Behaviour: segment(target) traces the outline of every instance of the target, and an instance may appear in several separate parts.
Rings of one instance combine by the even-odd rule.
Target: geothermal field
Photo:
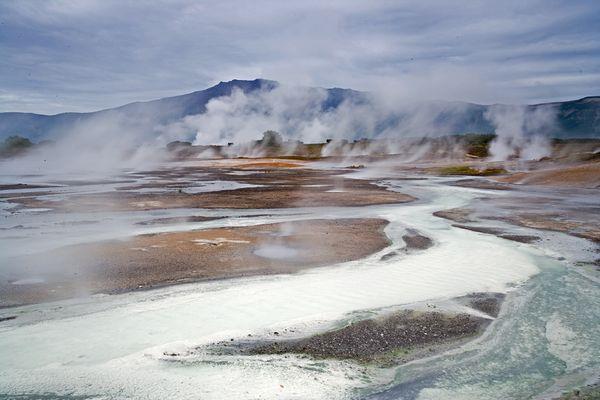
[[[567,161],[551,155],[543,161],[486,162],[468,158],[410,162],[398,155],[231,157],[200,158],[193,152],[205,150],[184,144],[188,155],[171,149],[168,160],[152,169],[128,170],[103,179],[73,174],[1,175],[0,384],[2,398],[151,398],[366,398],[370,399],[557,398],[565,391],[595,384],[600,363],[599,199],[600,164],[589,155],[599,143],[591,140]],[[275,154],[283,148],[270,144],[262,148],[263,153]]]
[[[421,0],[221,0],[0,0],[0,400],[600,400],[600,1],[571,0],[467,1]]]

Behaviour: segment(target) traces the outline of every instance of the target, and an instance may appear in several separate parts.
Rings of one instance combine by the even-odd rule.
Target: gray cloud
[[[600,92],[600,5],[582,1],[567,2],[553,1],[504,2],[472,1],[460,4],[443,1],[314,1],[290,2],[268,1],[247,2],[239,1],[208,2],[185,0],[144,2],[107,0],[67,1],[63,0],[35,1],[4,1],[0,5],[0,50],[3,59],[0,63],[0,110],[47,112],[95,110],[128,102],[178,94],[204,88],[221,80],[263,77],[291,84],[352,87],[363,90],[386,90],[393,96],[462,100],[484,102],[531,102],[579,97]]]

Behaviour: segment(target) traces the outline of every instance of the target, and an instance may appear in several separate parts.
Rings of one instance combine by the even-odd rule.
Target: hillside
[[[159,126],[177,121],[187,116],[205,113],[207,103],[212,99],[230,95],[236,87],[247,94],[259,91],[270,91],[279,86],[278,82],[260,79],[250,81],[244,80],[235,80],[220,83],[207,89],[182,95],[144,102],[136,102],[114,108],[87,113],[64,113],[52,115],[12,112],[0,113],[0,140],[16,134],[36,141],[53,139],[59,136],[62,132],[76,128],[78,124],[93,122],[95,118],[118,118],[123,128],[132,127],[145,130],[151,134]],[[415,135],[423,134],[436,135],[460,134],[472,132],[483,133],[494,133],[494,128],[485,116],[488,110],[499,105],[483,105],[460,102],[429,102],[415,105],[411,112],[404,110],[394,110],[379,116],[372,132],[349,132],[349,136],[374,136],[388,128],[411,118],[414,110],[427,110],[430,115],[432,132],[414,132]],[[530,110],[549,108],[557,108],[557,123],[550,136],[561,138],[585,138],[600,137],[600,97],[587,97],[577,100],[555,103],[538,104],[527,106]],[[320,106],[324,112],[336,109],[344,102],[350,102],[354,104],[368,104],[373,100],[370,94],[349,89],[332,88],[324,90],[326,94]],[[302,88],[308,91],[319,92],[324,89],[312,88]]]

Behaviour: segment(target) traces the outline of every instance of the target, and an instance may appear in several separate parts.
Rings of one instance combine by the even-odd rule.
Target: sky
[[[20,111],[50,114],[71,111],[90,111],[200,90],[226,80],[265,78],[292,85],[350,88],[391,94],[391,98],[459,100],[481,103],[533,103],[571,99],[600,94],[600,2],[539,0],[501,1],[357,1],[353,0],[251,1],[234,0],[208,1],[174,0],[168,1],[86,0],[2,0],[0,4],[0,111]]]

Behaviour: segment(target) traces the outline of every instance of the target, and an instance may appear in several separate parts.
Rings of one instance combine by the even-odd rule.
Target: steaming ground
[[[1,209],[3,284],[19,288],[46,284],[43,265],[34,274],[6,277],[8,261],[33,262],[37,255],[70,246],[89,246],[110,241],[129,251],[126,264],[135,272],[136,254],[145,255],[147,246],[129,246],[130,241],[152,241],[162,235],[187,238],[199,229],[194,248],[228,248],[247,248],[254,256],[279,265],[295,260],[306,250],[293,241],[296,223],[303,222],[309,236],[322,232],[311,221],[387,221],[383,246],[364,247],[370,231],[368,224],[338,236],[342,247],[369,249],[346,262],[331,259],[317,268],[270,276],[260,275],[213,281],[202,281],[110,295],[94,294],[85,286],[73,299],[3,309],[0,313],[0,389],[2,396],[85,398],[303,398],[464,399],[529,398],[545,394],[551,396],[596,379],[600,358],[598,252],[595,242],[581,237],[580,227],[553,230],[504,218],[522,209],[540,213],[550,206],[572,223],[593,224],[598,215],[595,189],[564,191],[508,185],[508,190],[496,190],[486,181],[455,186],[456,178],[433,178],[426,168],[390,166],[355,170],[316,164],[295,168],[225,166],[221,163],[133,172],[108,181],[19,177],[18,182],[47,187],[5,187]],[[217,341],[268,341],[304,338],[382,313],[392,313],[400,309],[463,313],[493,322],[481,337],[429,353],[433,356],[401,365],[383,366],[330,357],[314,358],[301,354],[266,354],[212,353],[201,349]],[[497,318],[459,300],[472,292],[506,293],[506,300]],[[237,229],[259,231],[267,241],[254,245],[251,237],[224,235]],[[537,237],[529,244],[503,238],[508,235]],[[494,228],[488,233],[465,228]],[[65,258],[63,273],[73,259]],[[183,192],[188,187],[199,188],[197,192]],[[444,219],[433,214],[445,210]],[[6,185],[17,183],[5,176]],[[11,274],[20,271],[11,264]],[[335,247],[324,240],[322,246]]]
[[[113,293],[201,280],[230,278],[234,277],[296,272],[304,268],[333,264],[361,258],[385,248],[389,242],[383,230],[387,223],[385,219],[365,218],[347,218],[343,219],[314,219],[235,227],[225,227],[181,232],[143,234],[128,240],[108,241],[67,246],[37,254],[8,259],[4,274],[11,284],[0,286],[3,306],[33,303],[75,297],[84,288],[90,293]],[[35,285],[26,285],[19,283],[29,279],[22,276],[38,277]]]

